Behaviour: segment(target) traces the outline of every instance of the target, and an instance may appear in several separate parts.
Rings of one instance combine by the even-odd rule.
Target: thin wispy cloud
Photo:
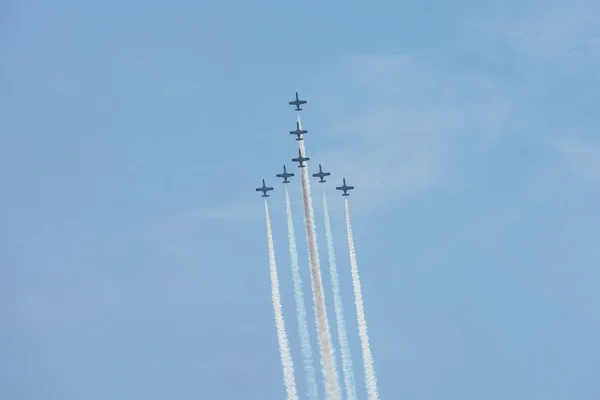
[[[185,265],[198,261],[192,258],[198,255],[199,250],[191,250],[195,248],[198,249],[200,244],[199,238],[205,237],[207,233],[207,224],[214,223],[221,223],[227,221],[240,221],[246,218],[255,218],[260,212],[260,204],[242,204],[238,205],[227,205],[208,207],[198,207],[179,212],[156,221],[143,230],[143,235],[156,242],[163,249],[174,256]]]
[[[593,60],[598,49],[597,45],[600,34],[600,27],[597,22],[597,16],[600,11],[600,5],[594,0],[577,0],[573,1],[555,0],[547,1],[531,2],[517,6],[506,5],[494,18],[486,18],[473,23],[476,32],[486,39],[488,46],[498,45],[494,41],[498,40],[504,45],[517,51],[520,55],[532,60],[547,62],[569,63]]]
[[[555,147],[562,157],[565,162],[565,167],[573,174],[580,179],[585,179],[596,185],[600,182],[600,141],[586,141],[576,138],[567,138],[559,141],[555,143]]]
[[[445,71],[418,56],[394,55],[356,55],[341,61],[330,73],[341,77],[324,90],[325,101],[319,102],[320,110],[324,115],[324,131],[335,140],[336,149],[322,152],[317,156],[337,171],[336,176],[345,175],[354,183],[367,189],[368,202],[377,199],[384,201],[417,195],[432,188],[451,184],[453,177],[453,162],[459,142],[463,151],[475,151],[478,139],[496,136],[510,109],[510,102],[491,78],[482,73],[466,73],[459,71]],[[330,113],[329,104],[336,104]],[[365,99],[358,103],[357,98]]]
[[[138,242],[145,242],[158,249],[172,259],[174,265],[189,271],[196,270],[206,260],[202,253],[211,247],[205,244],[205,238],[213,239],[209,233],[211,228],[236,221],[241,222],[248,218],[260,218],[260,202],[256,204],[243,203],[237,204],[226,204],[214,206],[197,206],[164,215],[132,228],[120,231],[106,238],[106,245],[114,248],[118,248]]]
[[[544,108],[560,100],[553,97],[562,87],[559,83],[566,67],[578,62],[580,74],[600,48],[600,29],[596,23],[593,10],[600,11],[600,7],[591,1],[553,1],[533,3],[520,8],[504,4],[499,4],[495,13],[487,11],[483,16],[465,24],[456,38],[448,40],[448,49],[458,49],[455,55],[443,52],[433,55],[425,52],[400,54],[354,54],[327,66],[318,74],[320,98],[317,105],[322,115],[321,129],[333,139],[331,148],[317,154],[320,160],[367,191],[360,196],[368,202],[388,203],[421,195],[440,187],[451,190],[460,187],[462,178],[456,174],[456,166],[474,154],[484,154],[509,136],[539,142],[539,152],[547,151],[547,142],[561,136],[560,128],[548,124],[548,114],[554,111]],[[571,148],[571,152],[578,151],[587,161],[577,160],[577,168],[594,170],[593,156],[586,156],[591,151]],[[457,57],[459,53],[477,55],[483,64],[457,63],[446,57]],[[491,68],[489,63],[501,59],[510,60],[510,72]],[[543,72],[531,67],[531,60],[545,63]]]
[[[257,212],[260,208],[260,205],[254,204],[245,204],[241,205],[228,205],[212,207],[207,207],[196,210],[190,212],[190,217],[198,219],[236,219],[256,216]]]

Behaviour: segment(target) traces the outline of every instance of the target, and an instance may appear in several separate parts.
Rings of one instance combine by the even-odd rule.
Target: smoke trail
[[[275,253],[270,220],[268,204],[265,198],[265,206],[267,233],[269,254],[270,274],[272,289],[272,298],[275,317],[275,321],[280,351],[280,355],[283,369],[284,383],[286,390],[288,400],[298,400],[298,398],[294,376],[294,367],[289,348],[287,336],[285,329],[279,290],[279,284],[276,266]]]
[[[367,325],[365,317],[360,281],[354,245],[349,209],[348,198],[345,202],[346,221],[351,268],[354,292],[358,323],[359,334],[361,342],[362,351],[365,373],[365,381],[369,400],[378,400],[379,396],[377,386],[377,382],[374,369],[374,363],[369,342],[367,331]]]
[[[301,344],[305,376],[307,386],[308,398],[314,400],[318,400],[318,391],[309,333],[307,321],[301,277],[299,272],[298,259],[290,201],[287,186],[285,189],[289,247],[296,305],[296,309],[299,333]]]
[[[337,327],[338,339],[340,346],[346,395],[346,400],[357,400],[356,391],[350,347],[349,348],[347,333],[344,316],[342,298],[341,299],[340,285],[336,262],[332,233],[327,201],[325,190],[323,189],[323,200],[324,218],[329,260],[330,271],[333,293]]]
[[[327,318],[323,288],[320,269],[312,202],[310,190],[310,186],[307,168],[301,168],[302,189],[306,234],[307,238],[313,297],[321,358],[321,362],[323,369],[323,373],[325,380],[325,388],[327,400],[339,400],[341,399],[335,362]],[[305,151],[304,140],[300,140],[300,155],[305,158]],[[298,121],[301,130],[300,118],[298,114]]]

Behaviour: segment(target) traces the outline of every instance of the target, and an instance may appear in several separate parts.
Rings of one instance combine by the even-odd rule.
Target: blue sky
[[[327,187],[359,392],[364,397],[359,340],[355,327],[341,197],[330,189],[344,176],[357,188],[351,196],[353,223],[372,346],[382,399],[599,399],[597,372],[600,361],[600,246],[600,145],[597,106],[600,102],[600,35],[598,2],[587,0],[376,2],[118,2],[110,0],[94,4],[61,0],[4,2],[0,32],[0,183],[1,187],[0,396],[16,399],[282,399],[284,392],[272,311],[262,199],[253,190],[264,176],[276,189],[270,201],[287,327],[297,372],[301,367],[286,239],[283,190],[273,176],[295,155],[296,143],[287,132],[295,128],[295,114],[287,104],[297,90],[308,102],[303,117],[308,155],[333,173]],[[307,261],[301,213],[299,181],[290,184],[305,287],[308,291]],[[322,267],[326,262],[319,187],[313,185]],[[333,324],[330,286],[326,286],[330,320]]]

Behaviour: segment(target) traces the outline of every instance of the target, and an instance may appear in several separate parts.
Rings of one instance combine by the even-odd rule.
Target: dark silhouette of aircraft
[[[301,130],[300,128],[300,124],[301,123],[297,122],[297,129],[288,133],[293,134],[297,135],[297,136],[296,140],[298,141],[303,140],[302,135],[307,133],[307,130]]]
[[[311,176],[320,178],[319,183],[323,183],[326,182],[323,178],[330,175],[331,174],[327,172],[323,172],[322,169],[321,164],[319,164],[319,173],[316,173]]]
[[[307,157],[302,157],[300,149],[299,150],[299,155],[297,158],[293,158],[292,161],[294,162],[298,162],[299,164],[299,168],[302,168],[306,166],[302,163],[305,161],[311,160]]]
[[[336,187],[336,190],[341,190],[345,193],[342,194],[342,196],[346,196],[350,195],[346,192],[349,190],[353,190],[354,188],[354,186],[350,186],[346,185],[346,182],[344,177],[343,179],[343,185],[339,187]]]
[[[293,101],[289,102],[289,105],[295,105],[296,107],[295,111],[299,111],[303,110],[298,106],[307,103],[307,101],[299,100],[298,93],[297,91],[296,93],[296,97],[295,101]]]
[[[288,173],[286,170],[285,164],[283,167],[283,173],[279,174],[276,175],[276,176],[284,179],[283,183],[290,183],[290,181],[288,179],[288,177],[294,176],[294,173]]]
[[[263,193],[262,197],[269,197],[269,195],[267,195],[267,192],[273,190],[273,188],[272,187],[268,187],[265,185],[265,181],[266,180],[262,179],[262,187],[256,188],[255,190]]]

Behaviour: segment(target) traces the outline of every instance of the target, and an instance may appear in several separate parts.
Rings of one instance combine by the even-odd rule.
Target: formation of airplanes
[[[300,149],[298,151],[298,156],[290,161],[299,163],[298,167],[303,168],[307,166],[303,162],[310,161],[310,158],[303,156]],[[319,166],[319,172],[311,175],[314,177],[319,178],[319,183],[325,183],[326,181],[324,177],[332,175],[328,172],[324,172],[320,163]],[[354,186],[347,185],[345,177],[344,176],[342,186],[336,187],[336,190],[344,191],[343,192],[342,196],[349,196],[348,191],[354,189]],[[283,167],[283,173],[277,174],[276,177],[283,178],[283,183],[285,184],[290,183],[289,178],[296,174],[287,172],[285,164]],[[273,187],[267,187],[265,183],[265,179],[262,179],[262,186],[254,190],[263,193],[262,197],[268,197],[270,196],[266,193],[273,190]],[[302,136],[308,132],[299,128],[301,123],[297,122],[297,129],[289,133],[297,136],[296,141],[304,140]],[[298,92],[296,92],[296,97],[294,101],[290,101],[289,104],[295,106],[295,111],[299,111],[303,110],[299,106],[308,102],[304,100],[299,100]]]

